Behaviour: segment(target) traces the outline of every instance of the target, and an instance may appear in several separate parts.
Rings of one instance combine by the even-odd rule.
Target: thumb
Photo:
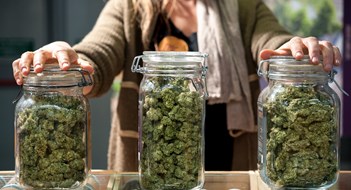
[[[259,57],[264,60],[264,59],[268,59],[272,56],[286,56],[291,55],[291,51],[287,49],[279,49],[275,50],[265,49],[260,52]]]

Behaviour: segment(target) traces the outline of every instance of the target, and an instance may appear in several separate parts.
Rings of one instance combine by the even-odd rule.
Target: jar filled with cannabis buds
[[[207,68],[206,63],[207,55],[199,52],[144,52],[143,55],[135,57],[132,69],[133,72],[143,73],[143,78],[140,85],[139,98],[139,170],[140,182],[142,189],[151,190],[160,189],[167,190],[202,189],[204,182],[204,130],[205,102],[207,95],[205,79]],[[141,60],[143,61],[143,66],[138,65]]]
[[[323,70],[322,61],[317,65],[311,64],[309,57],[305,56],[302,60],[298,61],[293,57],[289,56],[274,56],[269,59],[261,61],[258,74],[267,77],[269,81],[269,85],[262,91],[258,99],[258,168],[261,179],[273,189],[310,189],[327,188],[333,185],[338,179],[339,165],[339,143],[340,111],[340,101],[338,95],[329,87],[328,82],[333,81],[334,71],[328,73]],[[263,63],[268,63],[268,69],[262,69]]]
[[[57,64],[46,64],[42,73],[35,73],[32,68],[28,76],[24,78],[22,89],[23,94],[16,104],[15,113],[15,143],[16,181],[25,188],[36,189],[67,189],[76,188],[84,185],[85,181],[90,170],[90,119],[90,113],[89,102],[83,95],[82,90],[84,86],[91,85],[92,83],[89,73],[77,67],[64,71],[60,70]]]

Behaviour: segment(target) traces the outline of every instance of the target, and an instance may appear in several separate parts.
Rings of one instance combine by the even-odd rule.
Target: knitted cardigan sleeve
[[[108,91],[116,75],[122,71],[125,57],[125,31],[124,27],[125,19],[123,16],[124,12],[124,0],[109,0],[106,4],[99,16],[95,25],[91,31],[84,37],[82,41],[73,47],[81,58],[90,62],[94,68],[94,73],[93,77],[94,83],[94,87],[88,96],[90,97],[94,96],[98,96]]]
[[[265,4],[262,0],[239,0],[239,11],[240,25],[246,50],[252,53],[251,59],[256,62],[259,61],[259,52],[264,49],[275,49],[282,45],[293,37],[286,29],[279,24],[277,19],[271,11]]]

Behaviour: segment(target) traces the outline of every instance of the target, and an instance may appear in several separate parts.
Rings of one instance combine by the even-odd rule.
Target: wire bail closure
[[[334,69],[328,74],[329,78],[329,81],[327,82],[332,83],[334,82],[337,87],[344,95],[349,96],[349,94],[343,89],[342,88],[337,82],[334,78],[334,77],[337,73],[338,72]]]
[[[141,58],[142,60],[142,55],[138,55],[140,56],[135,56],[133,60],[133,62],[131,68],[132,72],[144,73],[144,68],[143,70],[141,66],[140,65],[141,60],[140,62]]]
[[[93,83],[90,73],[88,71],[81,69],[72,69],[72,71],[76,71],[80,73],[82,77],[82,81],[77,84],[77,86],[82,87],[89,86],[93,85]],[[89,80],[86,79],[85,75],[87,75]]]

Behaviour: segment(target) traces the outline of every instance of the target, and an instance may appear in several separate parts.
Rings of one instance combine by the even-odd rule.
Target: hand
[[[342,57],[339,49],[330,42],[328,41],[318,41],[318,39],[314,37],[300,38],[302,37],[295,37],[275,50],[271,50],[265,49],[260,52],[260,59],[268,59],[274,55],[280,55],[284,56],[287,55],[291,55],[297,59],[297,60],[301,60],[303,58],[304,54],[308,54],[311,60],[311,64],[319,64],[320,56],[324,57],[323,58],[323,67],[326,72],[332,71],[333,66],[340,66],[342,61]]]
[[[57,62],[62,70],[68,70],[71,64],[80,64],[81,68],[87,71],[92,74],[94,70],[92,66],[88,62],[78,58],[77,54],[69,44],[65,42],[57,41],[59,42],[54,42],[44,46],[41,48],[33,52],[26,52],[21,55],[21,58],[16,59],[12,64],[13,70],[13,74],[17,84],[22,86],[23,80],[22,76],[28,76],[31,65],[34,69],[34,72],[38,73],[43,71],[45,63],[52,63]]]

